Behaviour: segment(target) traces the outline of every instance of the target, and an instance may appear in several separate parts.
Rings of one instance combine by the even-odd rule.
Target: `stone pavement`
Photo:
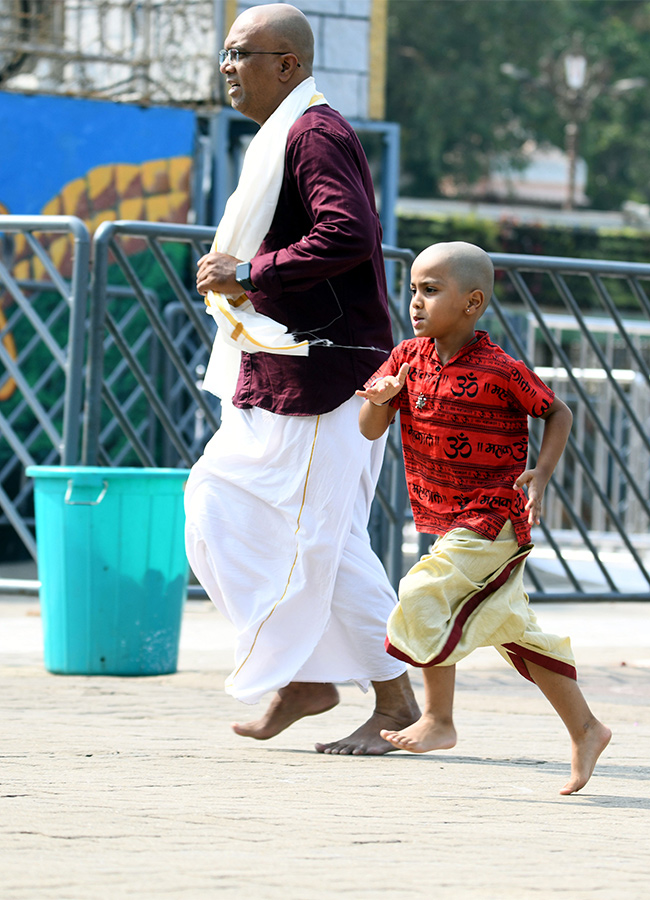
[[[380,758],[323,756],[312,751],[314,742],[345,736],[370,713],[372,699],[352,686],[343,686],[341,706],[322,716],[304,720],[263,744],[236,737],[228,723],[257,714],[223,694],[222,685],[232,659],[230,628],[206,601],[189,601],[184,615],[178,673],[148,678],[55,676],[44,671],[38,600],[0,597],[0,900],[121,900],[125,898],[296,900],[448,897],[453,900],[539,900],[562,897],[572,900],[634,900],[647,896],[650,872],[650,603],[539,605],[536,611],[545,630],[572,634],[583,689],[596,714],[614,729],[614,737],[590,783],[577,795],[562,798],[557,792],[568,777],[568,741],[562,725],[535,688],[507,667],[494,650],[481,650],[459,667],[456,709],[459,743],[455,749],[416,757],[399,751]],[[417,671],[413,678],[419,697],[423,687]]]

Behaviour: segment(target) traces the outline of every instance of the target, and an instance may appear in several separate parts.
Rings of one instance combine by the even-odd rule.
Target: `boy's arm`
[[[404,385],[409,368],[408,364],[404,363],[396,376],[389,375],[379,379],[366,390],[356,390],[356,395],[366,399],[359,413],[359,428],[364,437],[370,440],[375,440],[383,435],[395,417],[396,409],[389,404],[390,399],[397,395]]]
[[[543,495],[549,480],[564,450],[571,428],[573,417],[571,411],[563,401],[556,397],[546,413],[542,415],[545,424],[542,441],[535,468],[524,471],[514,483],[515,488],[527,487],[528,499],[525,507],[529,512],[528,522],[532,525],[537,525],[540,521]]]

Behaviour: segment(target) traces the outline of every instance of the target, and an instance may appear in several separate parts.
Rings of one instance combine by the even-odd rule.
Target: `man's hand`
[[[222,293],[229,296],[236,297],[244,293],[240,284],[236,281],[235,274],[236,266],[241,260],[227,254],[218,252],[210,252],[199,259],[198,263],[196,283],[198,293],[204,296],[210,291]]]

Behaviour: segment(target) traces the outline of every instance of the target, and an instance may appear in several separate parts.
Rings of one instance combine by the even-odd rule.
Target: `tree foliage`
[[[627,199],[650,202],[650,53],[650,0],[389,0],[387,117],[402,125],[402,149],[403,193],[419,196],[437,196],[448,179],[462,188],[472,184],[488,172],[491,161],[503,155],[517,164],[525,140],[564,146],[566,119],[548,75],[551,67],[578,37],[588,61],[588,71],[598,81],[580,129],[579,153],[587,162],[589,177],[587,193],[594,208],[616,208]],[[646,79],[646,86],[624,90],[623,79]]]

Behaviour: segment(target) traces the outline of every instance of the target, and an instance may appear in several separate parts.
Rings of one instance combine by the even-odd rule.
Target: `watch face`
[[[246,262],[242,263],[237,263],[235,277],[239,284],[246,290],[253,290],[253,285],[250,277],[251,275],[251,262]]]

